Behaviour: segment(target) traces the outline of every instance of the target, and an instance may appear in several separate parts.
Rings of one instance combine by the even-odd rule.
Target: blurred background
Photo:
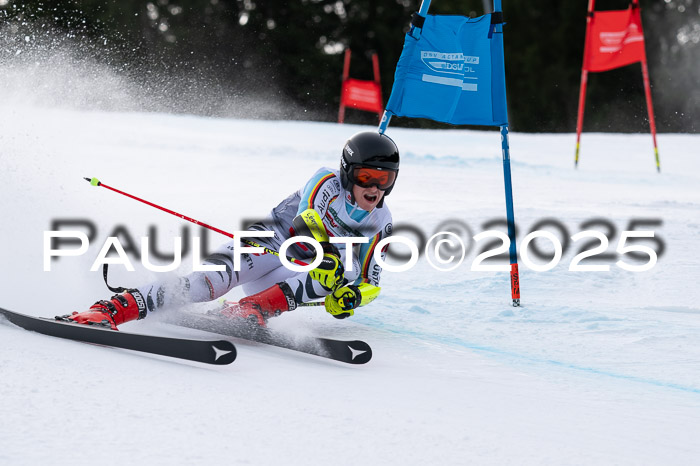
[[[0,0],[0,99],[124,111],[156,111],[227,117],[337,121],[344,50],[349,47],[353,53],[350,77],[372,80],[371,52],[378,53],[384,104],[390,95],[393,75],[412,13],[420,7],[418,0],[56,0],[50,1]],[[511,130],[522,132],[575,132],[575,128],[586,21],[587,0],[503,0],[507,89]],[[658,132],[698,132],[700,117],[700,0],[640,0]],[[584,131],[649,132],[640,63],[619,69],[590,75]],[[484,0],[434,0],[429,13],[475,16],[491,11],[491,2]],[[377,115],[348,109],[347,123],[376,124]],[[448,127],[431,121],[395,118],[391,126]],[[596,10],[627,9],[627,0],[598,0]]]

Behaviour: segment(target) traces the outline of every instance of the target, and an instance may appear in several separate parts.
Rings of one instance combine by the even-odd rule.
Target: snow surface
[[[423,257],[410,272],[383,274],[381,299],[341,322],[314,308],[301,309],[272,320],[271,327],[289,332],[365,340],[373,346],[374,358],[368,365],[356,367],[238,340],[239,357],[231,366],[215,367],[45,337],[0,321],[0,464],[387,464],[698,464],[700,458],[700,309],[698,301],[700,211],[699,136],[663,134],[658,137],[663,173],[656,174],[649,134],[583,134],[579,170],[573,170],[573,134],[511,134],[514,199],[519,242],[537,221],[551,217],[565,224],[569,236],[582,231],[581,224],[597,217],[611,221],[618,231],[610,237],[610,253],[631,219],[659,219],[662,224],[651,228],[665,244],[665,251],[650,272],[626,272],[609,260],[610,272],[572,272],[567,269],[580,244],[569,246],[557,268],[537,273],[521,265],[522,308],[511,308],[508,273],[470,271],[480,245],[471,248],[464,263],[452,272],[436,272]],[[303,183],[320,166],[336,167],[344,139],[364,127],[305,122],[213,119],[201,117],[71,110],[0,104],[0,219],[0,307],[43,317],[83,309],[111,294],[90,267],[105,240],[121,224],[137,240],[155,226],[160,251],[171,251],[173,236],[204,233],[178,219],[81,180],[88,176],[224,229],[236,230],[244,219],[257,219]],[[484,223],[505,216],[500,140],[498,132],[389,129],[404,154],[400,176],[389,201],[396,225],[415,225],[429,237],[442,222],[458,219],[470,226],[471,236],[485,230]],[[98,229],[87,255],[54,260],[51,272],[43,272],[43,233],[55,219],[90,219]],[[207,333],[173,327],[152,316],[143,321],[123,325],[123,330],[158,335],[209,337]],[[114,266],[111,282],[132,287],[155,277],[136,262],[135,273]],[[210,232],[210,246],[226,239]],[[192,266],[191,254],[184,259],[182,273]]]

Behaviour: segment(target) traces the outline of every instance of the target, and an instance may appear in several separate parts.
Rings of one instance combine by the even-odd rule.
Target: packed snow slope
[[[698,237],[700,230],[700,136],[660,134],[661,174],[656,173],[650,135],[583,134],[579,169],[573,169],[574,135],[510,134],[518,245],[532,229],[549,231],[564,244],[564,254],[553,269],[540,272],[521,264],[522,308],[510,307],[509,273],[470,270],[476,257],[493,238],[474,243],[473,235],[503,226],[490,224],[505,217],[500,139],[498,132],[388,129],[403,153],[397,185],[388,200],[397,234],[416,241],[441,230],[454,230],[468,245],[465,261],[451,272],[436,271],[423,255],[410,271],[383,274],[381,298],[340,322],[318,308],[300,309],[271,321],[271,327],[285,332],[365,340],[373,346],[374,358],[368,365],[356,367],[238,340],[239,357],[231,366],[214,367],[46,337],[0,322],[0,464],[340,464],[697,464],[700,453],[700,317]],[[42,317],[82,310],[111,294],[91,266],[109,235],[138,250],[140,238],[148,235],[162,253],[172,253],[173,236],[206,237],[210,249],[225,238],[107,190],[90,186],[82,177],[97,177],[107,184],[229,231],[260,218],[322,166],[336,167],[345,138],[366,127],[306,122],[234,120],[152,114],[75,111],[0,104],[0,219],[0,307]],[[652,230],[656,238],[639,241],[659,253],[658,262],[647,272],[624,271],[615,261],[644,264],[615,253],[624,230]],[[44,272],[44,232],[56,228],[93,233],[86,255],[54,259]],[[608,237],[607,257],[596,257],[581,264],[609,265],[609,272],[568,270],[589,239],[570,240],[583,230],[598,230]],[[212,337],[204,332],[172,327],[156,314],[122,327],[131,332],[188,337]],[[116,265],[110,278],[115,285],[134,286],[156,277],[133,258],[134,273]],[[552,258],[552,242],[539,238],[526,249],[532,262],[541,266],[550,260],[534,256],[533,247]],[[191,251],[177,273],[192,269]]]

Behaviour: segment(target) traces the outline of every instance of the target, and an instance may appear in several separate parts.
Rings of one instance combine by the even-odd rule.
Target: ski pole
[[[90,178],[84,177],[92,186],[103,187],[115,192],[163,211],[195,224],[219,233],[230,238],[234,238],[233,234],[176,212],[148,201],[130,194],[109,186],[101,182],[96,178]],[[240,239],[241,242],[249,246],[261,248],[266,253],[281,257],[279,252],[247,239]],[[310,264],[286,255],[286,260],[304,267]]]

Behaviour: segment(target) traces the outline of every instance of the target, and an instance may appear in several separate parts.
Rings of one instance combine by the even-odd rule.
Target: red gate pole
[[[348,47],[345,51],[344,60],[343,76],[342,77],[341,92],[340,105],[338,119],[338,123],[341,124],[344,122],[345,111],[344,98],[344,82],[348,79],[349,75],[349,71],[351,55],[351,51]]]
[[[383,98],[381,92],[381,84],[378,57],[376,53],[373,53],[372,56],[374,80],[378,87],[379,91],[380,102],[383,102]],[[378,116],[380,123],[382,116],[382,112],[378,112]]]
[[[655,161],[657,170],[660,174],[660,162],[656,137],[656,128],[654,116],[652,98],[651,94],[649,76],[645,52],[645,57],[641,64],[645,90],[647,109],[654,147]]]
[[[586,31],[584,47],[584,52],[581,76],[581,80],[578,109],[577,124],[576,130],[577,132],[575,155],[575,167],[577,168],[579,157],[580,143],[584,114],[586,90],[587,86],[588,71],[586,68],[586,62],[589,51],[589,43],[591,28],[591,24],[594,13],[594,4],[595,0],[589,0],[588,7]]]
[[[643,46],[643,58],[641,62],[642,71],[645,93],[648,115],[654,148],[655,160],[657,170],[660,174],[660,162],[656,137],[656,128],[654,116],[652,99],[646,53],[646,45]],[[638,0],[633,0],[633,8],[639,8]],[[641,11],[640,13],[640,22],[641,20]]]

